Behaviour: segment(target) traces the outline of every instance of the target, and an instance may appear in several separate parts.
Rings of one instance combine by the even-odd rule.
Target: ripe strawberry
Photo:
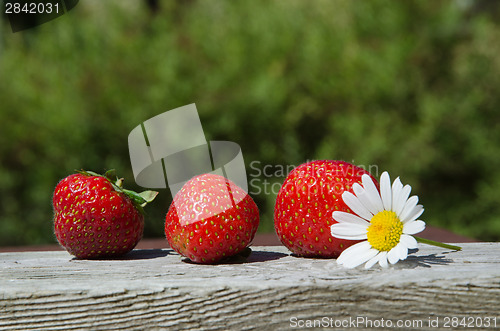
[[[299,166],[289,173],[277,196],[274,214],[275,229],[280,240],[287,248],[298,256],[311,257],[321,257],[336,258],[346,248],[358,242],[336,238],[331,235],[330,226],[336,222],[332,217],[332,212],[336,210],[350,212],[342,197],[344,191],[352,191],[352,185],[357,182],[361,183],[362,174],[370,174],[363,169],[343,161],[325,161],[309,162]]]
[[[69,176],[60,181],[56,187],[53,195],[54,223],[55,234],[60,244],[71,254],[77,257],[86,259],[91,258],[119,256],[131,251],[142,237],[144,226],[144,219],[142,207],[147,203],[153,200],[157,192],[147,191],[140,194],[121,188],[123,179],[117,179],[115,173],[111,170],[102,176],[89,171],[83,171]],[[116,179],[116,183],[111,181]]]
[[[253,199],[233,182],[221,176],[210,174],[205,174],[194,177],[188,181],[176,195],[166,216],[165,229],[166,237],[171,247],[180,254],[197,263],[216,263],[223,259],[237,254],[244,250],[254,238],[259,222],[259,211]]]

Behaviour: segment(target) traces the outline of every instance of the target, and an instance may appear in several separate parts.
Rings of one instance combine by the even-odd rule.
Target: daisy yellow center
[[[384,210],[374,215],[367,230],[367,239],[372,247],[380,251],[389,251],[399,243],[403,230],[403,223],[399,219],[395,212]]]

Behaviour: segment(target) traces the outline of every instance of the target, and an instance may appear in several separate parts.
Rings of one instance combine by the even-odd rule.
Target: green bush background
[[[164,1],[155,12],[142,1],[109,1],[85,0],[66,15],[31,30],[13,34],[4,16],[0,27],[0,245],[53,243],[51,197],[56,183],[75,169],[83,168],[98,171],[115,168],[128,179],[129,187],[138,189],[133,180],[127,144],[128,133],[141,122],[173,108],[196,102],[208,140],[231,140],[241,145],[251,184],[249,189],[261,210],[261,231],[273,231],[272,214],[275,196],[289,166],[315,159],[344,159],[380,173],[386,170],[410,184],[426,209],[422,218],[429,224],[483,240],[500,240],[500,33],[498,4],[487,1]],[[166,189],[149,208],[145,236],[162,237],[164,216],[172,198]]]

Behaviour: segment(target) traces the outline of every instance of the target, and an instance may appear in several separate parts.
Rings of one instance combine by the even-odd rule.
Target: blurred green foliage
[[[152,10],[145,2],[86,0],[66,15],[39,27],[13,34],[5,20],[0,25],[0,245],[31,244],[53,242],[51,198],[57,181],[79,168],[101,171],[115,167],[128,181],[129,187],[135,189],[126,142],[129,132],[143,121],[170,109],[196,102],[208,140],[228,140],[241,144],[250,182],[249,189],[261,210],[261,231],[272,231],[274,199],[289,167],[314,159],[345,159],[379,173],[386,170],[410,184],[427,210],[421,218],[431,225],[445,227],[457,233],[492,241],[500,240],[500,56],[500,33],[498,5],[482,10],[487,1],[169,1]],[[149,208],[145,236],[163,236],[164,216],[172,198],[165,189]]]

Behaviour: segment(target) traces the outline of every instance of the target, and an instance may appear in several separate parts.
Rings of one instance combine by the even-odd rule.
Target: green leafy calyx
[[[123,184],[124,178],[119,178],[116,174],[116,169],[111,169],[106,171],[104,175],[99,174],[92,171],[82,170],[77,170],[77,172],[83,175],[90,176],[96,176],[106,178],[112,185],[115,191],[125,194],[133,203],[136,208],[142,213],[144,213],[143,207],[144,207],[149,203],[153,201],[158,194],[158,192],[149,190],[138,193],[134,191],[123,188]]]

